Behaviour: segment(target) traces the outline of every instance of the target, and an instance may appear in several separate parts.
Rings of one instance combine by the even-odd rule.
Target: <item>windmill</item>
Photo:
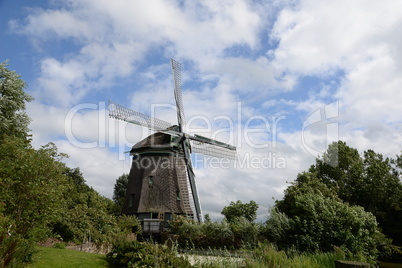
[[[196,185],[195,175],[192,166],[190,153],[196,153],[221,158],[236,159],[236,147],[219,141],[198,135],[190,135],[184,132],[186,124],[183,107],[181,83],[181,64],[171,58],[171,63],[174,86],[174,94],[176,106],[178,125],[173,125],[165,121],[137,112],[113,102],[109,100],[109,117],[142,126],[156,132],[134,145],[130,152],[133,158],[127,186],[125,203],[123,209],[123,214],[134,214],[141,220],[151,219],[166,220],[171,220],[173,214],[181,214],[202,222],[202,212]]]

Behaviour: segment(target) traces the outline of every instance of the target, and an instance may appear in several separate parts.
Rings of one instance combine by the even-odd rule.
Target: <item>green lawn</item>
[[[26,267],[33,268],[70,268],[68,267],[74,268],[79,267],[86,268],[88,267],[93,268],[103,267],[101,268],[108,267],[105,255],[72,250],[42,247],[37,247],[37,252],[33,256],[33,262]]]

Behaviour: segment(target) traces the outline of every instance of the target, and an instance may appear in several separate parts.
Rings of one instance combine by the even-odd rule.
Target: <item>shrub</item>
[[[228,222],[224,220],[221,222],[207,222],[201,225],[201,230],[205,238],[203,242],[205,242],[200,246],[203,248],[222,248],[231,249],[234,244],[234,235]]]
[[[304,193],[294,196],[291,208],[287,211],[282,213],[273,209],[271,217],[267,222],[265,232],[268,238],[282,249],[288,249],[295,246],[297,250],[304,252],[331,252],[334,246],[340,247],[351,256],[362,256],[360,258],[372,261],[376,259],[378,252],[376,248],[376,236],[378,232],[376,219],[371,213],[365,212],[362,207],[352,206],[330,197],[326,197],[319,193]]]
[[[191,265],[186,258],[178,256],[174,250],[164,245],[151,244],[147,243],[143,243],[136,241],[127,241],[122,237],[115,241],[111,252],[107,254],[107,257],[113,266],[122,267],[191,267]]]
[[[202,224],[199,224],[189,220],[182,220],[174,222],[173,227],[171,227],[179,237],[178,241],[180,247],[194,249],[192,248],[205,249],[213,248],[216,249],[237,249],[245,247],[252,248],[256,245],[260,234],[260,225],[249,221],[243,217],[239,217],[230,222],[230,223],[225,219],[220,222],[212,222],[208,221]]]
[[[52,247],[59,249],[65,249],[66,248],[66,244],[64,243],[54,243],[56,244]]]
[[[230,227],[234,235],[234,244],[235,248],[253,248],[256,246],[260,232],[260,225],[249,221],[245,218],[243,217],[239,217],[231,223]]]

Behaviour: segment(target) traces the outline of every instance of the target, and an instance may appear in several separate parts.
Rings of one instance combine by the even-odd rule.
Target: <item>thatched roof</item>
[[[149,151],[170,151],[170,152],[179,150],[178,137],[167,134],[161,132],[157,132],[157,133],[151,135],[137,143],[133,146],[130,152],[130,154],[135,154],[144,152]]]

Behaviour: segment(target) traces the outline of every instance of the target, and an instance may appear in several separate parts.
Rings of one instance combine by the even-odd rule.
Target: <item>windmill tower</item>
[[[173,125],[165,121],[139,113],[113,102],[109,101],[109,117],[148,128],[156,132],[134,145],[129,153],[133,156],[132,164],[128,180],[125,203],[123,207],[123,213],[136,215],[142,221],[150,219],[161,220],[171,220],[173,214],[183,214],[202,223],[202,213],[196,185],[195,176],[192,165],[190,153],[198,153],[214,157],[227,158],[233,160],[236,156],[236,147],[231,145],[198,135],[191,135],[184,133],[186,123],[183,108],[181,84],[181,64],[172,59],[171,61],[174,84],[174,92],[178,121],[178,125]]]

